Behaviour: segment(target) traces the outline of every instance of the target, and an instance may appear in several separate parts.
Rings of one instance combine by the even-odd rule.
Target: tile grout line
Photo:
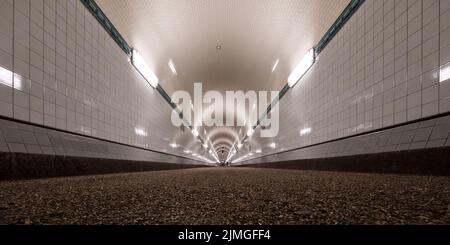
[[[11,73],[12,79],[12,90],[11,88],[12,98],[11,105],[12,115],[13,119],[15,117],[14,108],[14,91],[15,75],[14,77],[15,71],[15,31],[15,0],[13,0],[13,10],[12,8],[13,16],[13,32],[12,49],[13,47],[12,54],[12,75]]]
[[[28,106],[29,104],[28,113],[28,121],[31,121],[31,83],[32,85],[31,78],[31,0],[29,0],[28,3],[28,28],[29,26],[28,35],[28,68],[29,66],[28,75]]]
[[[45,52],[45,32],[46,34],[45,27],[45,14],[46,12],[45,7],[45,3],[46,2],[42,1],[42,85],[41,83],[42,89],[42,120],[41,122],[44,127],[45,123],[45,89],[46,91],[45,82]]]
[[[67,43],[68,37],[68,7],[69,1],[65,1],[65,15],[66,13],[65,20],[65,24],[66,28],[65,33],[65,51],[66,49],[65,58],[65,92],[64,90],[65,100],[64,102],[65,106],[65,128],[67,131],[68,127],[68,115],[67,96],[68,98],[67,91],[68,84],[67,80],[68,68],[67,70],[68,62],[68,41]]]
[[[438,70],[437,75],[438,79],[437,83],[438,89],[438,113],[440,113],[441,109],[441,101],[440,97],[441,93],[440,79],[441,59],[441,40],[440,42],[441,34],[441,25],[440,27],[441,21],[441,4],[440,0],[437,0],[438,4],[438,27],[437,31],[438,39]],[[434,126],[431,132],[429,137],[427,140],[427,146],[433,132],[435,128]]]
[[[438,70],[437,74],[438,80],[437,82],[438,86],[438,113],[442,112],[441,111],[441,98],[440,100],[441,93],[441,89],[440,82],[441,76],[440,72],[441,66],[441,40],[440,42],[441,36],[441,26],[440,28],[441,22],[441,1],[439,0],[437,0],[438,4],[438,34],[437,32],[438,38]]]

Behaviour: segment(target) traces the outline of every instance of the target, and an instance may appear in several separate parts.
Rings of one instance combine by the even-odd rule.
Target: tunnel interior
[[[106,0],[0,0],[0,224],[448,224],[450,220],[450,167],[448,161],[450,141],[450,5],[448,0],[230,0],[226,1]]]

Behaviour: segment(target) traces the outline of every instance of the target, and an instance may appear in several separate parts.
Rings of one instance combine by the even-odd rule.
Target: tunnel
[[[346,225],[449,225],[450,219],[450,1],[446,0],[53,0],[0,0],[0,224],[7,225],[307,225]]]

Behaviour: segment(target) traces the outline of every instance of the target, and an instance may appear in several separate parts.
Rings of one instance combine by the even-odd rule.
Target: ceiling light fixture
[[[315,54],[314,49],[310,49],[300,62],[292,72],[290,75],[288,79],[288,83],[289,87],[292,87],[299,81],[315,62]]]
[[[222,49],[222,45],[218,44],[217,43],[216,48],[217,50],[221,50]]]
[[[177,75],[177,72],[172,60],[170,60],[168,64],[170,69],[174,75]]]
[[[137,70],[152,87],[155,88],[158,86],[158,79],[151,69],[148,66],[143,58],[138,52],[136,49],[133,49],[131,60],[132,65],[133,65]]]
[[[198,130],[194,128],[193,130],[192,128],[192,134],[196,137],[200,136],[199,135],[199,134]]]
[[[248,129],[250,130],[247,131],[247,136],[250,137],[253,135],[254,131],[252,127]]]
[[[272,71],[273,73],[276,69],[278,65],[279,61],[279,60],[278,58],[273,66]]]

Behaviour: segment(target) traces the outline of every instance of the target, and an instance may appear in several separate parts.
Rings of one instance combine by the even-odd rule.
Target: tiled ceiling
[[[139,50],[159,78],[162,85],[170,94],[177,90],[193,91],[193,82],[203,82],[203,91],[210,90],[224,91],[229,90],[280,90],[285,83],[291,71],[306,52],[317,43],[351,0],[126,0],[96,0],[97,3],[129,44]],[[170,59],[177,69],[177,75],[173,75],[168,65]],[[227,137],[217,137],[216,144],[222,146],[224,141]],[[235,127],[235,135],[227,134],[231,139],[237,136],[240,128]],[[276,70],[272,72],[273,65],[279,58],[279,63]],[[216,45],[221,45],[221,49],[217,50]],[[228,129],[223,129],[225,136]]]

